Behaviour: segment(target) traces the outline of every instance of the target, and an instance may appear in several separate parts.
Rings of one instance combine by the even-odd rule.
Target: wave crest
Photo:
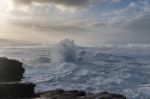
[[[64,61],[68,62],[72,62],[76,61],[77,48],[73,40],[66,39],[64,40],[63,40],[59,43],[55,45],[52,49],[51,54],[51,61],[54,63],[58,63],[59,61],[59,63]]]

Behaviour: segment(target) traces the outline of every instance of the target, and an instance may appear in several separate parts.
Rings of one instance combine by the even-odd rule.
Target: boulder
[[[17,81],[21,81],[22,77],[23,79],[23,74],[25,70],[24,69],[22,66],[22,63],[18,61],[14,60],[12,60],[5,58],[0,58],[0,82],[10,82]]]
[[[10,59],[4,58],[0,58],[0,99],[11,99],[20,98],[18,99],[23,98],[29,98],[37,96],[34,93],[35,84],[23,82],[21,82],[22,77],[23,79],[23,74],[25,70],[22,66],[22,63],[18,61]]]
[[[34,90],[35,84],[29,83],[17,82],[13,82],[5,83],[7,82],[3,83],[0,83],[0,99],[2,98],[6,98],[4,99],[8,98],[12,99],[13,98],[29,98],[37,96],[34,94]]]

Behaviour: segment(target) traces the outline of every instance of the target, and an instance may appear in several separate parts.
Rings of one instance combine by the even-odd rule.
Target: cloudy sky
[[[20,40],[34,43],[53,44],[63,39],[68,38],[75,40],[78,44],[85,45],[97,46],[105,44],[128,44],[126,43],[146,44],[150,43],[150,0],[0,0],[0,17],[1,21],[0,24],[0,39]]]

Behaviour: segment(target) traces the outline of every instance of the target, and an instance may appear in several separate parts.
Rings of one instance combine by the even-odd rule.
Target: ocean
[[[36,84],[36,92],[46,91],[58,88],[62,88],[67,90],[72,89],[76,89],[85,91],[90,92],[99,92],[106,91],[114,93],[119,93],[125,95],[129,99],[150,99],[150,45],[133,44],[113,46],[93,47],[87,47],[75,46],[73,42],[66,41],[61,43],[56,46],[9,46],[1,47],[0,52],[0,57],[6,57],[11,59],[15,59],[23,62],[23,65],[26,70],[25,72],[23,81],[32,82]]]

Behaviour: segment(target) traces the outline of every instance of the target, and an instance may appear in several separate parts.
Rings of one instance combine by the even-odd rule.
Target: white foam
[[[69,62],[74,62],[76,59],[76,51],[77,47],[75,45],[73,40],[66,39],[64,40],[63,40],[59,43],[55,45],[52,49],[51,54],[51,61],[54,63],[58,63],[59,61],[59,63],[64,61]]]

